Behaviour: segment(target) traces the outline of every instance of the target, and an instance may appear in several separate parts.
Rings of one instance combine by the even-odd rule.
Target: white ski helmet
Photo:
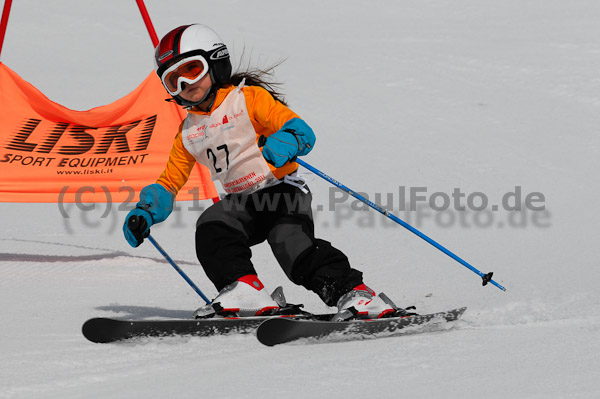
[[[155,57],[156,71],[164,86],[178,104],[186,107],[190,107],[200,104],[208,98],[226,81],[230,78],[232,70],[228,49],[216,32],[207,26],[199,24],[179,26],[166,34],[155,49]],[[208,73],[210,74],[212,85],[202,100],[196,102],[192,102],[182,99],[180,94],[186,84],[194,84]]]

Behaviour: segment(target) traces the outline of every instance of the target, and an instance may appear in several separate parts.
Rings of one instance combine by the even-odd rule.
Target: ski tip
[[[92,342],[97,343],[106,343],[107,341],[102,339],[102,337],[97,334],[98,318],[93,318],[86,321],[82,326],[82,333],[85,338]]]
[[[85,338],[94,343],[109,343],[115,341],[115,337],[112,331],[109,327],[110,324],[118,323],[118,321],[106,318],[93,318],[86,321],[82,326],[82,333]]]
[[[274,346],[288,341],[285,339],[287,327],[291,325],[290,320],[286,318],[275,318],[273,319],[266,320],[260,324],[256,331],[256,335],[259,342],[266,346]]]

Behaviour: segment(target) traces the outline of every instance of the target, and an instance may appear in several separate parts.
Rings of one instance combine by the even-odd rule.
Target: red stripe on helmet
[[[156,56],[157,64],[162,65],[171,60],[180,54],[180,40],[184,30],[191,25],[184,25],[186,26],[181,26],[172,30],[164,36],[157,47],[156,52]]]

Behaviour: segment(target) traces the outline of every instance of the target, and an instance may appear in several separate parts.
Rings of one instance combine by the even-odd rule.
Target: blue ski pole
[[[326,174],[298,158],[295,161],[299,164],[332,184],[342,190],[369,206],[400,225],[421,238],[436,248],[450,257],[478,275],[483,279],[483,287],[489,283],[494,285],[503,291],[507,289],[492,279],[493,271],[486,274],[480,271],[429,237],[389,212],[381,206],[374,203],[340,183]]]
[[[194,290],[206,303],[206,304],[210,304],[210,301],[194,283],[172,259],[156,241],[151,235],[148,235],[148,239],[163,256],[168,262],[184,279]]]
[[[157,242],[149,233],[147,238],[168,262],[183,278],[194,290],[207,304],[211,304],[209,300],[203,293],[194,283],[183,271]],[[128,225],[131,229],[135,229],[140,221],[140,219],[136,216],[132,216],[129,221]]]

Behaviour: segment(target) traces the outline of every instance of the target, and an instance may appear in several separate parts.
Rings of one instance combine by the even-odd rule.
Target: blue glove
[[[150,213],[142,209],[134,208],[127,216],[123,228],[124,235],[128,243],[134,248],[139,246],[150,233],[150,227],[152,224],[152,219]]]
[[[135,207],[127,216],[123,228],[124,235],[129,244],[133,247],[138,247],[149,234],[151,225],[165,221],[172,211],[175,195],[159,184],[153,184],[143,188],[140,193],[140,200]]]
[[[308,124],[299,118],[293,118],[284,124],[282,128],[268,137],[264,140],[263,155],[267,162],[271,163],[276,167],[281,167],[298,156],[302,156],[308,154],[314,145],[316,138],[314,133]]]

